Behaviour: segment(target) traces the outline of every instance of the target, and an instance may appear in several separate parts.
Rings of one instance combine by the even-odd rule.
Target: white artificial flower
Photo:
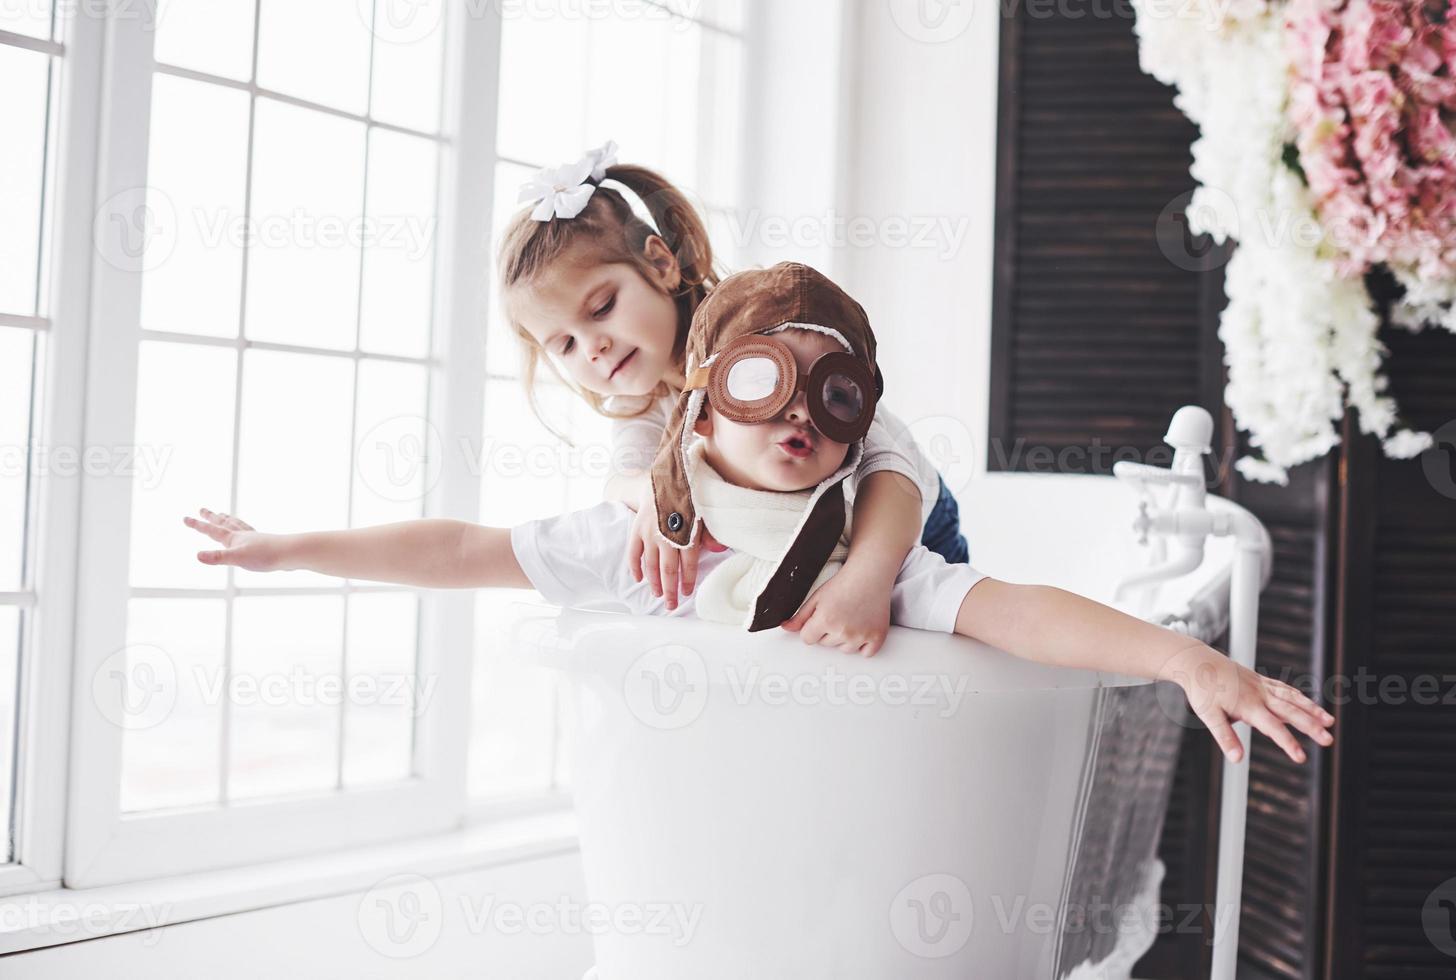
[[[1402,429],[1387,439],[1382,444],[1385,453],[1389,458],[1405,459],[1412,458],[1434,446],[1435,442],[1430,433],[1417,432],[1407,429]]]
[[[1383,348],[1376,336],[1381,322],[1363,280],[1340,278],[1308,189],[1283,162],[1284,149],[1296,135],[1285,111],[1289,90],[1289,62],[1278,8],[1261,0],[1233,0],[1214,21],[1200,15],[1218,13],[1211,0],[1193,0],[1185,16],[1170,16],[1166,0],[1133,0],[1142,70],[1176,89],[1173,103],[1200,127],[1189,173],[1199,182],[1187,209],[1190,230],[1238,242],[1224,273],[1227,303],[1218,330],[1229,372],[1225,397],[1238,425],[1259,455],[1238,460],[1237,470],[1248,479],[1285,484],[1288,469],[1324,455],[1339,442],[1338,427],[1348,406],[1357,410],[1361,430],[1382,437],[1385,452],[1392,457],[1411,455],[1430,445],[1430,435],[1403,430],[1391,436],[1398,414],[1382,371]],[[1406,282],[1407,295],[1392,313],[1396,322],[1440,319],[1456,330],[1451,305],[1456,285]]]

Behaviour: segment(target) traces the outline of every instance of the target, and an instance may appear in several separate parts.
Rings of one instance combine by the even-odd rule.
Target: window
[[[234,863],[450,826],[459,785],[423,753],[429,731],[461,726],[458,712],[433,710],[441,664],[421,657],[421,637],[448,616],[450,602],[396,587],[338,580],[302,570],[268,574],[196,562],[207,541],[180,521],[203,505],[277,531],[370,525],[425,516],[437,473],[424,448],[440,421],[431,410],[432,389],[445,384],[435,323],[440,173],[446,142],[443,96],[449,4],[416,3],[400,18],[395,5],[339,0],[163,0],[153,25],[115,24],[154,59],[119,60],[114,111],[146,132],[145,153],[108,147],[118,192],[102,205],[122,224],[102,248],[117,301],[108,334],[120,371],[107,394],[139,462],[126,485],[95,488],[129,513],[107,559],[123,579],[98,576],[126,597],[109,622],[124,627],[96,673],[94,701],[119,734],[83,743],[107,792],[91,800],[97,817],[78,844],[87,861],[82,884]]]
[[[744,4],[730,1],[581,3],[564,1],[503,5],[501,73],[492,244],[519,209],[518,189],[537,169],[577,159],[584,150],[616,139],[622,161],[652,166],[684,190],[708,217],[719,260],[732,269],[736,260],[725,217],[741,197],[739,122],[743,111]],[[564,445],[532,415],[519,379],[519,348],[495,303],[489,311],[484,436],[480,454],[482,522],[505,525],[591,505],[600,500],[610,439],[607,421],[543,371],[538,374],[539,400],[553,425],[571,435],[574,446]],[[488,626],[502,617],[507,605],[535,594],[498,591],[479,594],[476,618],[483,628],[475,672],[470,793],[478,799],[562,791],[569,778],[562,728],[568,719],[560,677],[504,650]]]
[[[278,531],[377,524],[429,515],[506,522],[599,500],[601,479],[528,417],[515,375],[516,359],[489,304],[493,234],[513,211],[520,176],[614,136],[628,158],[658,166],[720,216],[737,201],[742,24],[735,4],[574,3],[460,4],[439,0],[162,0],[157,4],[47,4],[6,4],[0,28],[0,119],[6,146],[0,169],[0,551],[0,795],[16,849],[0,867],[0,894],[43,882],[88,887],[270,860],[452,829],[471,816],[471,799],[551,798],[564,782],[555,687],[512,674],[490,650],[495,596],[204,566],[193,557],[209,543],[180,520],[205,506]],[[558,388],[545,395],[581,446],[606,440],[606,428]],[[545,448],[555,461],[540,478],[511,476],[490,447]],[[577,122],[550,127],[530,113],[555,101],[581,110]],[[37,448],[85,448],[69,480]],[[530,54],[567,45],[560,71],[537,73]],[[644,79],[655,83],[652,99],[627,98]]]
[[[25,692],[36,656],[30,642],[37,603],[36,565],[38,516],[37,495],[45,469],[72,464],[47,451],[47,433],[42,431],[48,337],[52,323],[47,294],[55,176],[56,106],[63,47],[54,38],[54,11],[50,0],[0,8],[0,126],[5,148],[0,154],[0,894],[37,873],[22,868],[17,844],[19,767]]]

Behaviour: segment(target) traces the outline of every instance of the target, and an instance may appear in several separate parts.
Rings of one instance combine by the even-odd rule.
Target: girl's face
[[[600,261],[579,249],[570,250],[531,279],[509,288],[504,299],[513,319],[533,337],[564,374],[586,389],[602,395],[647,395],[664,379],[682,385],[682,373],[672,361],[678,329],[678,309],[669,293],[680,285],[681,276],[677,260],[661,238],[649,238],[645,251],[651,270],[650,278],[635,264]]]

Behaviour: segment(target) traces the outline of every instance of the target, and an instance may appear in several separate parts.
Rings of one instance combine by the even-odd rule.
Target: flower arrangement
[[[1159,0],[1134,0],[1142,69],[1177,90],[1173,103],[1200,127],[1190,174],[1199,182],[1187,210],[1190,229],[1239,243],[1226,268],[1227,305],[1218,328],[1229,370],[1227,403],[1258,455],[1238,460],[1246,478],[1285,483],[1288,468],[1323,455],[1339,441],[1336,426],[1348,407],[1356,409],[1362,431],[1380,436],[1387,456],[1412,457],[1432,445],[1431,435],[1402,427],[1382,369],[1384,347],[1376,337],[1382,318],[1366,284],[1367,273],[1384,268],[1404,290],[1389,311],[1392,321],[1411,330],[1434,324],[1456,331],[1456,137],[1450,124],[1456,109],[1456,0],[1191,0],[1177,8]]]

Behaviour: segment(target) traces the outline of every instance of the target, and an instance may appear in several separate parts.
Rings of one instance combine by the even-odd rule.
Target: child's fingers
[[[1283,682],[1271,680],[1269,686],[1274,698],[1310,715],[1318,724],[1327,727],[1335,722],[1334,716],[1296,688]]]
[[[1278,745],[1295,763],[1303,763],[1306,759],[1305,753],[1296,739],[1280,719],[1266,708],[1261,705],[1252,711],[1247,719],[1252,726],[1263,733]]]
[[[1209,730],[1223,754],[1236,763],[1242,756],[1242,745],[1222,709],[1212,703],[1201,709],[1195,709],[1198,716]]]
[[[187,525],[217,541],[224,543],[232,532],[222,526],[197,520],[189,516],[184,516],[183,521]]]
[[[200,508],[200,512],[211,521],[225,528],[232,530],[254,530],[251,526],[230,515],[211,511],[206,508]]]
[[[800,630],[801,640],[807,645],[815,645],[821,643],[830,632],[821,624],[820,618],[811,615]]]
[[[1301,732],[1321,744],[1326,745],[1332,744],[1333,736],[1327,731],[1322,719],[1296,702],[1287,698],[1276,692],[1266,700],[1266,706],[1273,714],[1292,725]]]
[[[215,565],[236,564],[229,557],[229,552],[223,551],[204,551],[197,553],[197,558],[201,563],[209,565]]]
[[[654,596],[660,597],[662,593],[662,587],[659,563],[658,549],[655,543],[645,543],[642,561],[642,571],[648,582]]]
[[[795,614],[781,624],[781,628],[790,631],[797,631],[801,629],[813,611],[812,597],[804,603]]]
[[[699,561],[699,549],[695,546],[691,546],[683,551],[681,558],[681,591],[684,596],[690,595],[695,587]]]
[[[700,530],[700,537],[701,545],[709,551],[718,552],[727,550],[727,546],[724,545],[715,538],[704,525]]]
[[[634,581],[639,582],[643,581],[643,564],[644,542],[640,536],[634,534],[629,542],[626,559]]]
[[[676,608],[678,596],[678,564],[679,558],[677,548],[663,548],[660,553],[661,584],[661,595],[665,598],[667,609],[671,610]]]

